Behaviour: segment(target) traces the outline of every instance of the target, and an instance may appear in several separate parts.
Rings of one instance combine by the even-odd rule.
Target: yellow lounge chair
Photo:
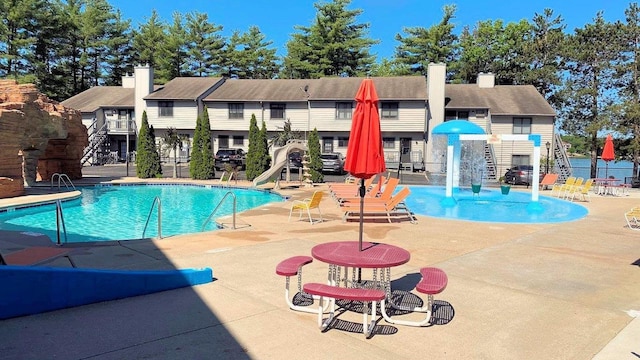
[[[290,211],[289,218],[290,222],[291,215],[294,210],[299,210],[299,219],[302,218],[303,211],[306,211],[308,215],[311,224],[314,224],[311,214],[310,210],[316,208],[320,215],[320,220],[315,222],[319,222],[323,221],[322,216],[319,205],[322,199],[324,193],[321,191],[315,191],[310,199],[298,200],[293,201]]]
[[[629,228],[633,230],[640,230],[640,207],[635,207],[625,213],[625,219]]]
[[[565,190],[566,192],[566,188],[571,186],[575,183],[576,179],[576,177],[571,176],[566,179],[564,183],[560,184],[557,184],[553,185],[551,195],[554,195],[560,198],[562,193],[563,195]]]
[[[594,181],[594,179],[587,179],[583,185],[573,191],[571,195],[571,201],[573,201],[576,197],[577,196],[581,196],[582,200],[585,201],[590,201],[590,195],[589,193],[593,185]]]
[[[578,177],[573,184],[569,186],[565,186],[563,195],[562,196],[563,199],[569,199],[569,196],[573,194],[573,192],[574,192],[581,187],[584,181],[584,178],[580,177]]]

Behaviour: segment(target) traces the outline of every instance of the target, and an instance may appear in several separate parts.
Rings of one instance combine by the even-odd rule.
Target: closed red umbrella
[[[360,250],[362,250],[364,198],[365,193],[364,180],[383,172],[386,170],[380,126],[380,121],[378,111],[378,98],[372,78],[363,80],[355,97],[357,104],[353,116],[344,169],[354,176],[361,179],[361,184],[359,189],[359,193],[361,198],[360,205],[360,223],[359,236]]]
[[[614,146],[613,141],[611,134],[608,134],[607,136],[601,156],[602,160],[604,160],[606,165],[605,176],[605,178],[608,177],[608,162],[614,160],[615,158]]]

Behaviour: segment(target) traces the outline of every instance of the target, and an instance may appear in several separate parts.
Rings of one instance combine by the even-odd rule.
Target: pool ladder
[[[61,184],[64,184],[68,190],[70,186],[75,190],[76,190],[75,186],[67,175],[63,173],[54,173],[51,178],[51,188],[53,188],[55,179],[57,178],[58,180],[58,190],[60,190],[61,186]]]
[[[233,199],[232,229],[236,229],[236,203],[237,201],[236,196],[232,191],[228,191],[223,197],[215,208],[211,213],[203,224],[201,230],[203,232],[206,226],[211,220],[213,216],[217,211],[223,203],[227,197],[231,196]]]
[[[154,208],[157,203],[158,209],[158,219],[157,224],[158,234],[158,238],[162,239],[162,210],[161,201],[160,197],[156,196],[153,202],[146,221],[142,236],[142,238],[145,238],[145,234]]]
[[[65,225],[63,213],[62,208],[62,203],[60,199],[56,200],[56,218],[57,240],[57,245],[62,245],[61,240],[60,232],[61,228],[61,226],[64,234],[64,242],[67,243],[68,241],[67,236],[66,225]]]

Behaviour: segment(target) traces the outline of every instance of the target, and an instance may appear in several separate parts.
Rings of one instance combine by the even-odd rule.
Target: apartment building
[[[255,115],[259,125],[264,121],[269,134],[273,135],[282,129],[286,121],[290,121],[293,130],[300,131],[305,138],[314,128],[319,132],[322,152],[340,152],[346,154],[355,102],[354,97],[363,78],[272,79],[176,78],[162,86],[153,86],[153,69],[147,66],[138,66],[133,75],[124,77],[122,87],[95,87],[64,101],[63,105],[80,110],[89,129],[104,129],[105,139],[97,147],[116,154],[117,159],[123,159],[128,145],[129,152],[135,151],[135,135],[140,126],[142,112],[146,111],[149,122],[159,140],[168,128],[174,128],[187,139],[192,139],[197,117],[207,107],[210,120],[214,152],[221,148],[248,148],[248,130],[251,117]],[[379,99],[379,109],[384,149],[388,164],[392,167],[399,163],[405,166],[419,157],[423,170],[440,171],[443,160],[434,155],[433,142],[430,137],[430,130],[442,122],[454,119],[464,119],[479,125],[489,134],[541,134],[542,143],[553,142],[555,112],[533,86],[495,85],[494,74],[479,74],[477,84],[445,84],[446,64],[430,64],[427,78],[420,76],[390,77],[373,77]],[[521,142],[491,145],[497,172],[502,173],[511,165],[532,163],[532,143]],[[191,142],[187,140],[180,156],[187,161]]]

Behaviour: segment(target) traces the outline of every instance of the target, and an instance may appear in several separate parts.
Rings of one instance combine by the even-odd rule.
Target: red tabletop
[[[397,266],[407,263],[410,259],[410,253],[406,250],[396,246],[382,243],[374,243],[364,242],[362,251],[359,250],[359,241],[340,241],[320,244],[312,247],[312,256],[317,259],[324,262],[341,266],[364,268],[385,268]]]

